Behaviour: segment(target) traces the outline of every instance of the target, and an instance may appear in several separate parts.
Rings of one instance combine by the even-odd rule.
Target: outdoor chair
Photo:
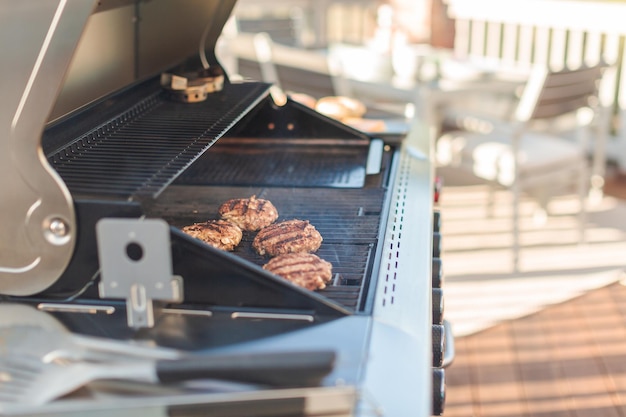
[[[437,142],[437,157],[440,164],[448,164],[465,169],[494,186],[502,186],[512,190],[512,231],[513,269],[518,271],[520,244],[520,207],[521,193],[526,192],[538,200],[539,212],[547,213],[549,199],[560,189],[576,190],[579,202],[578,215],[578,226],[579,242],[585,241],[586,202],[590,179],[589,166],[589,125],[600,117],[600,106],[598,98],[599,85],[605,66],[597,65],[554,71],[538,67],[532,69],[521,93],[515,101],[511,118],[503,120],[482,120],[466,113],[460,124],[471,127],[465,130],[453,130],[442,135]],[[575,115],[576,133],[573,138],[552,128],[571,115]],[[488,204],[492,209],[494,196],[491,192]]]

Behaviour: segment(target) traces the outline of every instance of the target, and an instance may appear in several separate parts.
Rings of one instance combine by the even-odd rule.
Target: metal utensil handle
[[[283,352],[261,353],[208,356],[200,356],[170,361],[166,360],[158,361],[156,365],[156,372],[160,381],[165,383],[196,379],[208,378],[284,387],[301,386],[312,386],[319,385],[321,381],[333,368],[335,360],[335,351],[298,351],[296,352]]]
[[[97,355],[108,355],[110,359],[112,355],[118,359],[122,358],[130,360],[140,357],[145,359],[168,360],[178,359],[185,354],[179,350],[164,347],[156,346],[141,345],[132,341],[125,341],[96,337],[72,334],[70,339],[78,346],[86,350],[86,354]]]

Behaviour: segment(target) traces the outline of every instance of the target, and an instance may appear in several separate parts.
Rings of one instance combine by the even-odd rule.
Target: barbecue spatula
[[[71,362],[67,363],[43,362],[39,357],[23,355],[8,355],[0,356],[0,411],[11,404],[41,405],[74,391],[92,381],[103,379],[117,379],[156,383],[172,383],[197,379],[215,379],[253,384],[278,388],[312,386],[319,385],[323,378],[333,369],[335,358],[334,351],[291,351],[280,352],[222,355],[199,355],[171,360],[151,360],[139,359],[133,362]]]

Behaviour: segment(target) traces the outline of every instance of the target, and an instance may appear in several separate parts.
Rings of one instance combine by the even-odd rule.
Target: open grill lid
[[[78,227],[71,194],[63,180],[50,166],[42,151],[41,136],[49,120],[59,118],[112,91],[150,77],[195,55],[196,68],[218,65],[214,50],[219,35],[235,4],[235,0],[161,0],[139,1],[106,0],[98,1],[70,0],[64,1],[28,0],[9,4],[0,16],[0,37],[16,41],[2,43],[0,53],[10,65],[3,75],[3,98],[0,110],[0,174],[5,180],[0,183],[0,195],[12,197],[3,200],[0,232],[0,294],[25,295],[39,292],[53,284],[68,265],[76,243]],[[121,14],[130,26],[121,28],[108,20],[114,17],[119,23]]]

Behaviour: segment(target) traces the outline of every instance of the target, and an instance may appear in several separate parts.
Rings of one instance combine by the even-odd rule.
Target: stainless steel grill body
[[[95,77],[117,86],[100,97],[95,87],[66,111],[77,84],[86,46],[81,43],[56,107],[33,112],[49,115],[33,152],[60,188],[76,219],[66,216],[73,247],[68,260],[46,270],[45,285],[5,292],[8,300],[31,304],[52,315],[74,332],[120,339],[139,339],[195,352],[246,351],[323,348],[338,352],[337,366],[319,388],[212,393],[183,390],[135,393],[131,401],[109,392],[97,397],[61,401],[36,409],[12,410],[13,414],[72,415],[97,410],[104,415],[191,415],[198,409],[230,415],[347,415],[426,416],[431,414],[432,349],[431,344],[431,280],[433,214],[432,169],[427,129],[417,120],[408,137],[379,139],[352,129],[292,101],[280,106],[273,99],[266,83],[229,83],[200,104],[171,101],[158,84],[161,70],[197,68],[205,64],[218,65],[212,49],[234,2],[226,1],[119,1],[96,4],[81,42],[95,38],[89,28],[102,29],[102,22],[126,21],[129,15],[146,19],[135,23],[133,75]],[[252,196],[269,199],[278,207],[281,219],[299,218],[309,220],[325,238],[318,254],[333,264],[333,280],[324,290],[312,292],[292,285],[260,268],[266,260],[251,249],[253,234],[245,232],[243,242],[232,254],[216,250],[180,232],[183,225],[216,217],[218,205],[229,198]],[[103,244],[95,232],[102,219],[145,219],[163,219],[171,229],[165,252],[173,267],[171,274],[184,280],[184,297],[173,303],[157,302],[155,325],[138,330],[127,325],[125,300],[103,297],[96,284],[103,279],[97,253]],[[14,203],[1,224],[7,225],[23,214]],[[181,28],[171,39],[159,31],[171,13],[172,31]],[[200,58],[192,55],[189,39],[202,39]],[[42,202],[51,199],[48,191],[40,190]],[[155,55],[164,42],[164,58]],[[0,266],[1,279],[6,280],[6,267]],[[4,238],[3,248],[10,246],[10,239]],[[185,45],[177,49],[166,41]]]

